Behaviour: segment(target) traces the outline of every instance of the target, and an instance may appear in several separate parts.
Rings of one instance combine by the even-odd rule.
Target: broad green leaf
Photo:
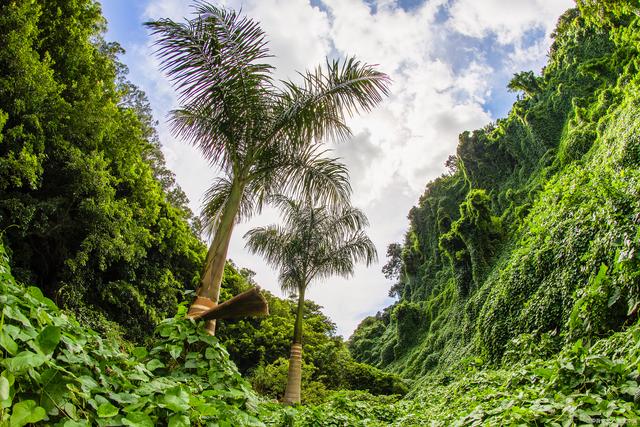
[[[169,350],[170,355],[175,359],[177,359],[179,358],[181,353],[182,353],[182,347],[177,345],[172,345]]]
[[[122,419],[122,423],[129,426],[136,427],[154,427],[154,424],[151,418],[146,414],[142,412],[132,412],[134,413],[129,413],[126,417]]]
[[[153,359],[148,362],[147,362],[146,366],[149,371],[153,371],[156,369],[160,368],[165,367],[164,363],[157,359]]]
[[[97,411],[98,417],[103,418],[113,417],[113,416],[117,415],[119,411],[117,407],[116,407],[110,403],[106,402],[108,403],[104,403],[98,407]]]
[[[633,300],[629,302],[629,308],[627,314],[627,316],[629,316],[636,312],[638,309],[640,305],[640,301],[635,301]]]
[[[551,378],[554,374],[555,373],[554,369],[541,367],[542,368],[537,368],[533,370],[534,373],[539,376],[547,379]]]
[[[185,390],[180,387],[176,387],[168,390],[167,391],[164,396],[163,402],[165,406],[175,412],[184,412],[188,411],[190,407],[189,402],[189,394]]]
[[[2,363],[9,371],[14,372],[19,372],[24,371],[28,369],[37,367],[41,365],[45,362],[46,358],[45,356],[28,351],[23,351],[18,354],[12,358],[5,359]]]
[[[213,348],[209,347],[205,350],[205,358],[210,360],[216,358],[217,354],[215,350]]]
[[[141,398],[137,395],[126,393],[113,393],[109,395],[109,398],[119,403],[125,403],[123,404],[132,403],[137,401]]]
[[[19,322],[24,326],[28,328],[32,327],[31,323],[27,317],[18,309],[12,306],[8,305],[4,307],[3,312],[6,316],[6,317],[10,318]]]
[[[0,346],[2,346],[10,355],[14,355],[17,353],[18,349],[18,344],[3,330],[1,331],[0,332]]]
[[[615,287],[614,286],[613,291],[609,299],[607,305],[609,308],[613,306],[619,299],[621,295],[621,291],[620,287]]]
[[[4,401],[9,399],[10,395],[10,384],[7,378],[0,376],[0,401]]]
[[[77,410],[76,406],[72,403],[70,402],[66,402],[63,407],[64,408],[64,412],[73,419],[76,420],[78,419]]]
[[[43,329],[37,337],[36,342],[41,351],[46,354],[49,354],[53,352],[59,343],[61,338],[61,331],[59,327],[50,325]]]
[[[10,427],[21,427],[30,423],[35,423],[42,420],[46,417],[46,413],[44,409],[38,406],[34,400],[26,400],[16,403],[13,407],[11,417],[9,423]]]
[[[80,383],[83,390],[88,392],[95,389],[99,387],[99,384],[91,377],[87,375],[83,375],[78,378],[78,380]]]
[[[601,284],[607,277],[608,266],[606,264],[602,263],[597,274],[593,280],[592,286],[597,286]]]
[[[130,380],[135,380],[145,382],[149,381],[149,377],[146,375],[140,372],[135,372],[127,375]]]
[[[148,352],[146,348],[142,347],[136,347],[132,350],[131,354],[137,359],[140,360],[147,356],[148,354]]]
[[[220,409],[216,406],[211,404],[201,404],[203,405],[198,405],[196,409],[197,409],[199,415],[204,416],[215,416],[219,414],[220,413]]]
[[[27,292],[33,297],[37,300],[45,305],[50,309],[57,312],[58,308],[54,302],[50,299],[44,296],[40,288],[32,286],[27,288]]]
[[[77,420],[79,421],[73,420],[67,420],[63,425],[63,427],[85,427],[90,425],[88,421],[86,420]]]
[[[168,427],[183,427],[190,426],[190,420],[188,416],[180,414],[174,414],[169,418],[168,423]]]

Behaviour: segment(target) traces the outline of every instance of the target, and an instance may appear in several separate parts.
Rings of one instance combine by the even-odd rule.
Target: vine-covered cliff
[[[484,363],[498,364],[526,333],[536,342],[548,341],[547,352],[554,353],[577,339],[591,340],[624,328],[635,321],[640,300],[640,170],[640,88],[638,53],[640,19],[628,2],[615,2],[602,6],[584,1],[580,8],[567,11],[558,21],[547,64],[540,75],[529,71],[516,74],[508,87],[519,95],[507,117],[478,130],[461,133],[456,155],[448,161],[449,173],[429,183],[417,205],[409,212],[410,226],[401,249],[390,250],[391,259],[386,272],[393,277],[395,260],[398,280],[391,290],[400,300],[377,315],[363,320],[349,342],[354,358],[410,376],[440,371],[474,357]]]

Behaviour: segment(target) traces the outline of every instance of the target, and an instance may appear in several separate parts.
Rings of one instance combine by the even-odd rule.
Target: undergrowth
[[[17,427],[29,424],[64,426],[100,425],[105,426],[203,425],[212,426],[312,426],[519,425],[558,425],[590,424],[627,426],[638,425],[640,392],[640,324],[589,345],[580,340],[556,354],[553,336],[522,335],[510,343],[505,366],[499,369],[490,369],[478,358],[463,361],[450,372],[422,376],[408,396],[375,396],[363,391],[339,391],[330,393],[324,402],[316,405],[287,407],[258,396],[241,376],[222,345],[185,317],[183,308],[176,317],[163,321],[158,327],[151,348],[138,347],[128,348],[125,343],[105,338],[79,325],[73,317],[60,310],[36,288],[16,284],[5,261],[0,263],[0,302],[2,306],[0,345],[2,352],[0,383],[0,425]]]
[[[0,425],[16,427],[34,423],[70,427],[89,425],[111,426],[122,425],[149,427],[162,424],[175,427],[188,425],[249,426],[263,424],[256,418],[258,398],[216,339],[184,317],[184,306],[175,318],[166,319],[157,327],[155,344],[152,348],[137,347],[126,350],[116,340],[103,338],[93,331],[83,327],[71,316],[62,311],[36,287],[25,287],[16,283],[10,273],[2,250],[0,265],[0,303],[2,310],[0,341],[2,353],[0,383]]]

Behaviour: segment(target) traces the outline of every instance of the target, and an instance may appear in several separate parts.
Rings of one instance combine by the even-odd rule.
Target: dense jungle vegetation
[[[126,68],[117,60],[122,48],[101,38],[106,25],[98,4],[90,0],[13,0],[0,4],[0,232],[0,425],[170,425],[295,425],[299,426],[454,425],[638,425],[640,418],[640,85],[640,9],[631,1],[581,1],[559,19],[548,63],[540,75],[529,71],[516,74],[508,87],[519,95],[507,118],[461,135],[456,155],[447,162],[450,172],[430,183],[409,216],[411,226],[403,243],[390,246],[385,274],[394,281],[390,291],[399,301],[377,315],[364,319],[347,344],[335,335],[335,326],[311,300],[304,303],[303,405],[282,406],[274,401],[284,394],[296,307],[295,298],[281,299],[263,291],[271,309],[269,317],[219,322],[216,338],[206,333],[202,324],[185,318],[207,251],[200,238],[201,222],[186,208],[186,197],[165,165],[146,96],[126,79]],[[221,302],[254,286],[251,270],[226,262],[220,296]]]

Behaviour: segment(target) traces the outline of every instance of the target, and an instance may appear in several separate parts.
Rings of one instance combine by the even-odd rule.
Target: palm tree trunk
[[[221,283],[224,271],[227,255],[230,240],[245,186],[235,181],[233,182],[229,198],[225,206],[219,223],[215,231],[213,240],[207,254],[204,271],[198,291],[197,297],[189,309],[189,315],[191,315],[205,311],[217,305],[219,297]],[[206,321],[206,329],[211,335],[215,334],[216,319]]]
[[[283,401],[289,404],[296,404],[300,403],[301,399],[302,353],[302,333],[304,305],[304,298],[305,288],[301,287],[299,291],[299,295],[296,319],[294,329],[293,343],[291,349],[288,372],[287,384]]]

